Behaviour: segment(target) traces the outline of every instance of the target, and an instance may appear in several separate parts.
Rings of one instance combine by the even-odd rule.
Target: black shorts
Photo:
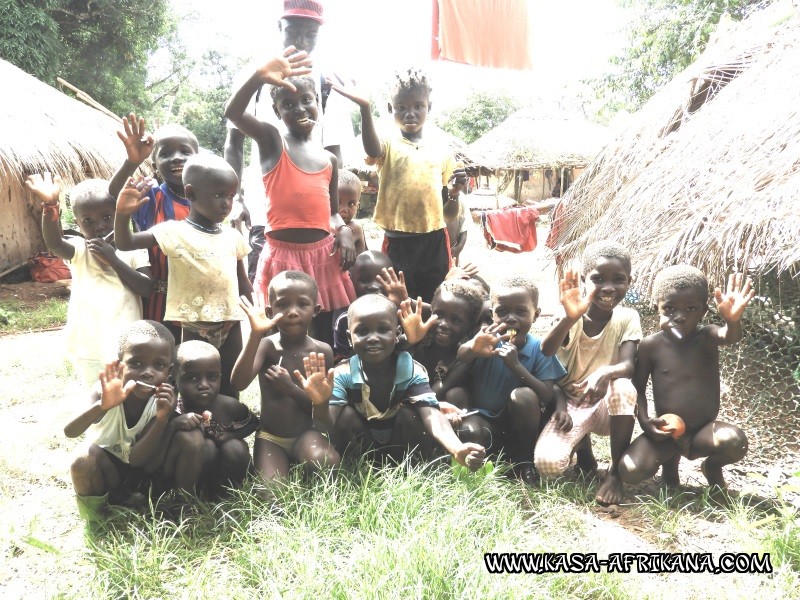
[[[141,467],[133,467],[105,449],[101,448],[115,467],[120,478],[120,485],[116,488],[109,491],[109,504],[121,504],[125,502],[135,493],[141,493],[146,495],[152,491],[153,495],[159,495],[167,489],[163,486],[160,470],[150,473]]]
[[[446,228],[427,233],[400,235],[386,234],[383,245],[384,251],[392,261],[394,270],[403,272],[405,279],[409,297],[415,299],[420,295],[424,302],[430,303],[436,289],[444,280],[450,267],[450,250]]]

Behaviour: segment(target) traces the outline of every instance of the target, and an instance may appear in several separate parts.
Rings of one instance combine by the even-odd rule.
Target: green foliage
[[[509,96],[482,91],[471,93],[464,105],[447,111],[436,121],[439,127],[467,143],[471,143],[500,124],[509,116],[520,108],[518,102]]]
[[[610,60],[615,70],[605,77],[592,82],[599,96],[606,97],[609,110],[627,109],[631,111],[637,110],[657,91],[683,69],[690,65],[702,52],[716,28],[723,14],[728,14],[735,21],[741,20],[754,5],[768,3],[751,0],[620,0],[623,5],[636,11],[638,18],[632,19],[628,31],[629,43],[624,51]]]
[[[0,300],[0,333],[5,334],[33,331],[65,325],[68,301],[63,298],[50,298],[33,307],[23,302],[14,299]]]
[[[50,81],[54,79],[61,45],[57,25],[45,9],[50,2],[21,2],[17,0],[0,0],[0,14],[4,15],[0,21],[0,57],[14,64],[25,71],[41,79]]]

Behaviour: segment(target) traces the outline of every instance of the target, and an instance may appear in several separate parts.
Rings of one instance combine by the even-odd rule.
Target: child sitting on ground
[[[597,467],[588,433],[610,435],[611,461],[606,477],[596,495],[596,501],[601,504],[618,504],[622,499],[623,489],[619,474],[620,459],[630,442],[633,429],[636,394],[630,379],[633,374],[636,347],[642,336],[639,314],[634,309],[617,306],[625,297],[631,282],[631,260],[629,252],[618,243],[599,242],[586,248],[582,256],[582,275],[587,289],[586,296],[581,296],[578,273],[569,269],[560,283],[560,298],[566,314],[545,337],[541,348],[547,356],[557,355],[568,373],[556,390],[553,416],[544,427],[535,450],[535,464],[541,476],[557,476],[566,471],[577,445],[578,467],[585,472],[593,473]]]
[[[191,204],[189,215],[183,221],[164,221],[143,232],[131,233],[130,216],[149,201],[146,197],[147,183],[130,181],[118,196],[115,235],[118,246],[125,249],[148,248],[157,244],[168,258],[169,274],[165,319],[181,323],[182,341],[197,339],[209,342],[220,351],[223,376],[220,393],[232,396],[237,392],[230,384],[230,373],[242,347],[240,322],[243,316],[238,306],[238,295],[253,292],[241,260],[250,252],[247,243],[237,230],[220,225],[231,211],[233,199],[238,189],[238,179],[232,168],[222,158],[207,154],[192,156],[183,166],[184,191]]]
[[[691,460],[705,456],[701,469],[710,486],[724,489],[725,483],[721,467],[740,461],[748,451],[748,441],[743,431],[735,426],[716,420],[720,406],[719,346],[737,343],[742,337],[741,317],[755,294],[751,280],[740,274],[730,275],[725,293],[716,287],[714,294],[717,310],[726,323],[723,327],[713,325],[699,326],[707,310],[708,282],[702,271],[687,265],[677,265],[660,271],[653,284],[653,296],[658,305],[661,331],[645,338],[639,346],[634,381],[638,395],[638,419],[644,433],[635,439],[623,456],[620,466],[620,475],[625,483],[637,483],[653,476],[662,464],[664,482],[670,486],[679,486],[678,466],[682,455]],[[646,395],[647,382],[651,376],[656,415],[675,414],[685,423],[685,432],[675,440],[660,415],[649,419]]]
[[[380,182],[374,217],[375,222],[385,230],[384,250],[392,261],[396,270],[404,272],[410,298],[422,297],[425,302],[430,302],[436,289],[445,278],[450,266],[450,251],[443,213],[444,204],[454,203],[448,196],[448,184],[460,185],[466,183],[466,172],[458,168],[449,148],[439,140],[422,134],[431,105],[430,98],[431,88],[427,76],[416,68],[397,74],[391,90],[389,108],[400,131],[394,136],[383,141],[377,135],[368,98],[332,81],[332,88],[360,106],[363,147],[369,157],[376,161]]]
[[[287,476],[290,464],[303,464],[308,471],[336,468],[339,463],[339,455],[324,435],[313,428],[311,416],[311,402],[306,393],[292,379],[291,374],[302,367],[304,358],[312,354],[319,354],[329,369],[333,363],[332,351],[329,346],[308,336],[308,330],[313,318],[320,310],[316,283],[308,274],[297,271],[285,271],[272,278],[269,287],[269,304],[266,309],[258,303],[254,306],[243,297],[241,305],[250,319],[251,332],[234,368],[232,382],[239,389],[245,389],[258,374],[261,396],[261,419],[254,446],[254,464],[259,475],[267,480]],[[277,323],[278,333],[267,335]]]
[[[91,406],[64,428],[66,437],[74,438],[91,429],[87,445],[81,448],[71,467],[71,475],[80,513],[90,523],[96,522],[107,503],[123,503],[134,493],[146,493],[152,484],[154,494],[173,487],[191,492],[197,483],[202,467],[202,436],[199,431],[175,431],[170,419],[177,404],[173,387],[167,382],[172,367],[175,342],[170,332],[160,323],[139,320],[128,326],[120,336],[118,360],[106,365],[105,371],[100,374],[100,387],[91,393]]]
[[[270,280],[282,271],[293,270],[308,273],[317,282],[321,310],[315,315],[314,337],[332,344],[333,311],[348,306],[355,297],[352,284],[346,272],[355,260],[352,232],[339,215],[338,194],[338,167],[336,157],[311,138],[320,114],[315,84],[310,77],[288,77],[310,72],[305,52],[294,54],[294,47],[288,47],[283,57],[272,59],[259,69],[235,92],[226,105],[225,116],[243,133],[257,141],[267,198],[267,220],[265,245],[260,258],[254,286],[260,301],[266,305]],[[284,136],[273,124],[262,121],[245,111],[251,98],[264,83],[272,86],[273,109],[289,130]]]
[[[458,360],[471,365],[472,384],[468,396],[460,400],[456,398],[457,393],[466,394],[462,387],[452,390],[447,399],[457,406],[478,410],[477,414],[464,417],[459,433],[461,439],[480,440],[492,452],[506,451],[511,462],[513,475],[528,485],[535,485],[538,480],[532,462],[543,406],[552,401],[554,381],[562,377],[566,372],[555,357],[548,357],[542,352],[540,340],[528,332],[541,311],[538,307],[539,290],[532,281],[521,277],[513,277],[502,281],[491,290],[494,320],[494,325],[484,327],[458,351]]]
[[[68,261],[72,280],[65,333],[67,354],[82,382],[88,386],[95,384],[104,366],[114,355],[113,345],[124,327],[142,318],[142,297],[148,297],[153,287],[147,253],[143,250],[132,252],[119,251],[107,239],[113,231],[116,200],[108,194],[106,181],[95,179],[83,181],[70,191],[70,201],[77,224],[84,237],[63,237],[59,220],[59,196],[61,189],[59,179],[53,180],[50,173],[30,175],[25,183],[43,203],[42,232],[45,243],[52,253]]]
[[[361,180],[349,170],[343,169],[339,171],[338,191],[339,213],[345,225],[349,227],[353,235],[353,241],[356,255],[360,254],[366,250],[366,242],[363,229],[360,224],[354,220],[359,209],[362,186]]]
[[[185,196],[182,174],[185,162],[199,151],[198,140],[190,131],[177,124],[168,124],[156,130],[153,135],[146,134],[145,120],[132,113],[123,119],[124,131],[116,132],[126,148],[127,159],[108,183],[108,192],[113,198],[117,197],[128,180],[148,157],[152,156],[161,184],[148,190],[147,202],[131,216],[137,231],[147,231],[154,225],[165,221],[186,219],[190,210],[190,202]],[[167,256],[155,245],[148,249],[154,283],[153,291],[144,301],[143,318],[163,322],[166,309],[166,293],[168,277]],[[180,327],[170,322],[164,323],[176,337],[180,340]]]
[[[247,407],[236,399],[219,393],[222,376],[220,355],[217,349],[208,343],[196,340],[190,340],[179,345],[176,355],[176,382],[178,393],[178,411],[182,414],[174,419],[173,424],[176,430],[200,429],[205,437],[203,468],[199,486],[213,497],[219,494],[223,485],[238,487],[245,478],[251,463],[250,451],[244,439],[257,429],[258,419]]]
[[[356,353],[349,361],[330,371],[323,356],[315,353],[304,359],[304,378],[299,370],[294,374],[302,384],[313,404],[314,423],[323,430],[331,432],[340,451],[353,441],[362,448],[375,447],[399,461],[410,448],[419,447],[423,456],[429,460],[433,451],[432,441],[438,443],[461,464],[471,469],[478,469],[485,459],[485,449],[478,444],[461,442],[440,410],[435,396],[430,387],[425,369],[406,352],[396,352],[400,329],[396,305],[385,297],[377,294],[370,294],[355,300],[348,310],[353,347]],[[331,408],[343,407],[336,419]]]

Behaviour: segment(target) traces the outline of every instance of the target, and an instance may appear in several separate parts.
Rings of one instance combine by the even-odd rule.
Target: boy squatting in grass
[[[631,261],[629,252],[618,243],[598,242],[587,247],[582,256],[582,277],[586,286],[586,296],[581,296],[578,273],[570,268],[560,282],[561,302],[566,314],[545,337],[542,343],[542,351],[548,355],[556,355],[567,370],[567,375],[559,381],[555,393],[554,414],[543,429],[534,453],[536,468],[542,476],[557,476],[565,471],[576,448],[579,468],[586,472],[595,472],[597,464],[591,450],[589,432],[610,436],[611,464],[596,496],[597,503],[618,504],[623,497],[623,487],[619,472],[620,459],[631,441],[636,403],[636,392],[630,380],[633,375],[636,347],[642,336],[640,317],[635,309],[617,306],[625,297],[631,282]]]
[[[329,346],[308,336],[308,330],[313,318],[320,310],[316,283],[308,274],[297,271],[286,271],[276,275],[270,282],[268,293],[269,304],[266,309],[258,303],[254,306],[243,297],[241,305],[250,320],[251,332],[233,370],[232,383],[237,389],[245,389],[257,374],[261,392],[261,418],[254,445],[254,463],[258,474],[265,479],[287,476],[291,463],[301,463],[310,471],[337,467],[341,458],[325,436],[313,427],[311,401],[306,392],[293,381],[291,374],[303,368],[303,360],[311,355],[320,356],[322,361],[329,369],[333,364],[332,350]],[[279,333],[268,335],[276,324]]]
[[[440,410],[435,395],[431,390],[424,368],[407,353],[396,351],[400,330],[397,306],[384,296],[370,294],[357,299],[349,308],[349,323],[355,355],[347,362],[333,369],[326,369],[325,357],[317,353],[304,359],[305,378],[299,370],[295,372],[312,402],[314,423],[320,428],[333,433],[338,445],[346,445],[354,442],[363,447],[377,447],[398,461],[409,448],[419,447],[426,458],[430,458],[433,450],[432,442],[437,442],[461,464],[471,469],[479,469],[485,458],[485,449],[478,444],[461,442]],[[332,407],[342,407],[337,419],[332,413]]]
[[[175,390],[167,381],[172,367],[175,344],[173,335],[161,323],[139,320],[128,326],[120,336],[118,360],[108,364],[99,377],[100,386],[91,392],[91,406],[66,426],[64,432],[67,437],[74,438],[90,430],[86,445],[80,448],[70,470],[80,513],[89,522],[95,521],[108,502],[122,503],[135,493],[145,492],[152,483],[156,494],[172,487],[193,492],[203,465],[203,437],[199,430],[178,431],[171,420],[176,404]]]
[[[168,258],[169,278],[165,319],[181,323],[182,341],[197,339],[208,342],[219,349],[222,361],[222,394],[234,396],[237,392],[230,384],[230,373],[242,347],[240,322],[244,316],[238,305],[239,294],[250,294],[252,289],[242,262],[250,250],[240,232],[220,225],[231,211],[233,198],[238,188],[238,180],[233,170],[224,159],[208,154],[198,154],[185,161],[182,173],[185,193],[191,204],[189,215],[183,221],[164,221],[143,232],[131,233],[129,216],[147,203],[147,182],[130,180],[118,197],[115,225],[115,237],[119,247],[128,249],[147,248],[157,244]]]
[[[535,485],[538,479],[531,462],[539,428],[543,406],[550,402],[553,396],[553,383],[566,373],[557,359],[542,352],[540,340],[528,332],[539,314],[537,287],[531,280],[514,276],[501,282],[491,290],[494,320],[492,326],[485,326],[469,341],[461,346],[457,356],[459,361],[470,364],[471,384],[469,391],[463,388],[452,388],[446,397],[454,406],[477,409],[478,413],[464,418],[459,433],[462,439],[479,441],[493,452],[505,449],[513,465],[512,473],[527,485]],[[467,397],[458,399],[459,394]]]
[[[28,176],[26,184],[43,203],[42,232],[47,247],[52,253],[69,262],[72,283],[65,334],[67,355],[79,374],[81,381],[88,387],[97,382],[98,375],[114,353],[113,347],[123,327],[142,318],[142,298],[150,295],[153,285],[147,253],[143,250],[128,252],[118,250],[106,238],[113,230],[115,211],[115,199],[108,194],[108,182],[96,179],[82,181],[71,190],[70,198],[76,221],[84,237],[63,237],[59,221],[59,196],[61,188],[58,178],[54,181],[49,173]]]
[[[445,204],[454,203],[449,197],[447,184],[462,185],[466,183],[466,173],[458,168],[452,154],[446,146],[423,134],[423,130],[431,105],[430,99],[431,87],[425,74],[415,68],[397,74],[390,95],[389,109],[399,130],[395,135],[382,141],[377,134],[368,97],[332,82],[332,88],[358,105],[361,113],[363,147],[370,159],[376,161],[380,182],[374,217],[375,222],[385,231],[384,250],[392,261],[396,270],[404,272],[410,298],[422,297],[425,302],[430,302],[437,287],[444,280],[449,268],[450,253],[443,211]]]
[[[676,265],[663,270],[655,278],[653,293],[659,310],[661,331],[645,338],[639,346],[634,381],[638,395],[638,419],[644,433],[635,439],[621,459],[620,474],[626,483],[637,483],[653,476],[662,464],[664,482],[670,486],[679,486],[678,466],[681,456],[693,459],[707,457],[700,467],[710,486],[724,488],[722,467],[742,460],[748,449],[748,441],[743,431],[735,426],[716,420],[720,406],[719,346],[737,343],[742,337],[741,316],[754,295],[751,280],[740,274],[730,275],[725,293],[716,287],[714,294],[717,310],[726,323],[723,327],[713,325],[699,326],[707,310],[708,282],[702,271],[687,265]],[[659,429],[667,423],[659,417],[649,418],[645,392],[648,378],[652,378],[654,404],[657,415],[676,414],[684,420],[686,430],[677,440],[672,438],[671,431]]]
[[[204,434],[203,468],[198,486],[215,498],[221,491],[223,486],[238,487],[245,478],[251,463],[250,451],[244,439],[257,429],[258,419],[247,407],[236,399],[219,393],[222,376],[221,359],[218,350],[208,343],[197,340],[190,340],[179,345],[176,354],[176,384],[178,392],[178,410],[181,414],[172,421],[175,430],[199,429]]]

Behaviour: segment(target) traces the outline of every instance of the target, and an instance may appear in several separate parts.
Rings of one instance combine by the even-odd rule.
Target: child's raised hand
[[[138,119],[132,111],[127,117],[122,118],[124,131],[117,131],[118,136],[125,146],[129,162],[138,165],[142,163],[151,155],[154,144],[154,139],[152,135],[146,132],[144,117]]]
[[[338,82],[334,81],[329,78],[326,78],[326,82],[338,93],[359,105],[360,107],[369,109],[370,105],[369,97],[357,89],[355,85],[346,85],[341,80]]]
[[[296,386],[290,375],[288,370],[279,365],[276,364],[269,367],[264,373],[265,380],[274,390],[277,394],[284,395],[288,395]]]
[[[384,294],[391,301],[396,305],[400,306],[402,302],[408,299],[408,294],[404,275],[402,271],[396,273],[392,267],[382,269],[381,273],[377,274],[376,278],[383,288]]]
[[[426,321],[423,322],[422,315],[422,300],[419,296],[416,302],[416,310],[412,310],[411,306],[412,302],[411,299],[402,300],[398,313],[398,319],[405,333],[409,345],[415,345],[422,341],[434,324],[438,321],[438,317],[434,314]]]
[[[454,452],[453,456],[459,464],[466,467],[474,472],[483,465],[486,457],[486,452],[484,447],[474,443],[464,443]]]
[[[246,314],[250,323],[251,330],[256,333],[265,334],[272,330],[279,320],[283,317],[283,313],[278,313],[271,318],[266,315],[266,307],[259,302],[255,304],[251,303],[249,299],[245,296],[240,296],[239,305]]]
[[[294,376],[300,383],[313,405],[318,406],[326,404],[330,400],[333,390],[334,371],[331,369],[326,370],[325,358],[324,354],[311,352],[309,356],[303,358],[303,363],[305,375],[298,370],[294,370]]]
[[[133,214],[148,202],[146,197],[154,182],[151,178],[135,178],[130,177],[121,191],[117,199],[116,209],[117,213],[128,216]]]
[[[469,262],[462,266],[453,266],[448,272],[445,277],[445,280],[450,279],[469,279],[478,274],[478,267],[472,263]]]
[[[124,373],[124,368],[118,359],[105,365],[105,369],[99,373],[99,379],[101,387],[101,396],[100,405],[102,410],[106,411],[123,403],[124,401],[137,385],[134,379],[125,383],[123,379]]]
[[[499,341],[508,341],[510,337],[509,333],[505,333],[506,327],[505,323],[495,323],[495,324],[483,326],[473,338],[467,343],[475,355],[482,357],[493,357],[496,346]]]
[[[593,290],[586,296],[582,298],[579,281],[579,275],[577,271],[573,269],[568,269],[559,284],[560,290],[560,300],[563,307],[568,318],[576,320],[582,317],[589,310],[595,290]]]
[[[27,188],[31,190],[44,205],[57,205],[59,202],[59,198],[61,190],[61,179],[59,175],[53,178],[50,172],[45,172],[42,174],[33,174],[27,177],[25,183]]]
[[[755,295],[755,290],[752,289],[752,280],[741,273],[736,273],[729,276],[725,293],[723,294],[720,288],[715,288],[714,294],[718,312],[726,322],[738,322],[741,318],[745,309]]]
[[[168,420],[171,415],[174,411],[177,405],[177,398],[174,389],[171,384],[164,382],[159,385],[154,394],[156,399],[156,418],[162,422]]]
[[[291,77],[305,75],[311,73],[311,59],[306,51],[298,51],[294,45],[285,48],[282,55],[271,59],[264,65],[255,71],[261,82],[274,86],[283,87],[292,91],[296,91],[296,87],[291,83],[285,80]]]

